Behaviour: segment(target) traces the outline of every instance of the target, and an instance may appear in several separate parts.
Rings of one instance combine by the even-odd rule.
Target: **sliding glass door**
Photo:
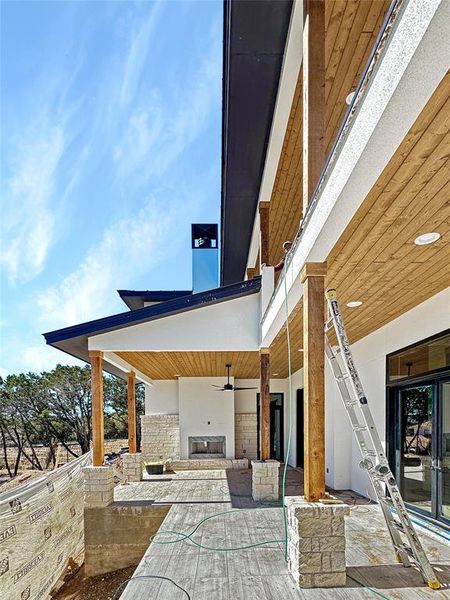
[[[450,522],[450,381],[445,381],[440,384],[440,394],[442,408],[441,413],[442,431],[441,438],[440,459],[437,466],[438,480],[438,497],[439,517]]]
[[[404,499],[409,507],[429,517],[450,523],[450,380],[441,380],[397,387],[395,391],[396,403],[396,476]]]
[[[423,385],[399,389],[398,396],[400,421],[399,436],[400,463],[399,468],[400,472],[399,483],[402,494],[405,501],[419,510],[431,513],[432,507],[432,462],[434,437],[433,432],[433,416],[435,407],[433,385]]]

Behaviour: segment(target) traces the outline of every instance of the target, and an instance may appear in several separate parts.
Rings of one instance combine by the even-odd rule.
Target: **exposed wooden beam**
[[[103,374],[102,370],[103,362],[103,353],[99,351],[89,351],[91,366],[91,385],[92,407],[92,435],[93,457],[93,466],[102,466],[104,462],[104,411],[103,388]]]
[[[256,268],[247,268],[247,279],[249,280],[254,278],[256,272]]]
[[[270,459],[270,349],[263,348],[260,352],[260,436],[261,460],[266,460]]]
[[[304,492],[306,500],[315,501],[324,497],[325,493],[325,396],[324,373],[324,339],[325,305],[324,293],[326,270],[326,263],[310,263],[305,265],[301,275],[301,280],[303,284],[303,307],[304,389]]]
[[[129,371],[127,378],[127,388],[128,410],[128,443],[129,453],[137,453],[136,423],[136,396],[135,392],[136,384],[136,376],[134,371]]]
[[[304,0],[303,62],[303,216],[305,213],[324,165],[325,155],[324,145],[325,129],[325,0]]]
[[[270,225],[269,220],[270,210],[270,202],[260,202],[259,205],[260,227],[260,265],[269,265],[269,255],[270,233]]]

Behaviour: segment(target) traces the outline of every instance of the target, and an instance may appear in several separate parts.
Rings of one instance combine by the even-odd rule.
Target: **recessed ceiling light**
[[[417,245],[425,245],[433,243],[438,240],[441,236],[438,232],[429,232],[431,233],[426,233],[419,236],[413,241]]]
[[[352,102],[356,93],[356,91],[352,91],[352,92],[348,94],[345,101],[347,105],[350,105]]]
[[[361,306],[363,303],[364,302],[357,300],[359,301],[351,301],[347,303],[347,307],[354,308]]]
[[[299,352],[304,352],[304,349],[298,349]]]
[[[174,377],[179,377],[182,375],[178,374],[174,374]]]

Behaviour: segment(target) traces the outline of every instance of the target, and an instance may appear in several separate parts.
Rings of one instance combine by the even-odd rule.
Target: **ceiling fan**
[[[227,364],[226,366],[227,370],[227,383],[224,384],[224,386],[212,385],[212,387],[218,388],[218,389],[214,391],[235,391],[246,390],[259,389],[256,387],[234,387],[230,382],[230,370],[232,365],[231,364]]]

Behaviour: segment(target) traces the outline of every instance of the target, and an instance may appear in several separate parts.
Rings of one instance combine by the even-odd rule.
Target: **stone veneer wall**
[[[235,413],[235,458],[246,458],[250,460],[255,460],[257,457],[257,417],[256,413]]]
[[[152,461],[174,459],[180,459],[180,441],[179,418],[178,414],[169,415],[159,414],[153,415],[145,415],[141,417],[141,446],[143,459]]]

